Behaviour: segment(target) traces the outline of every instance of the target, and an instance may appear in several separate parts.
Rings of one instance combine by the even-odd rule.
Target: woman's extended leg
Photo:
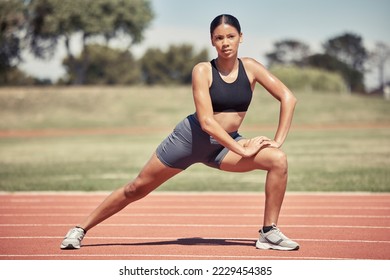
[[[87,231],[104,220],[121,210],[129,204],[144,197],[169,179],[183,170],[179,169],[176,169],[168,167],[161,163],[161,162],[154,153],[153,155],[135,179],[112,193],[85,219],[79,226]]]
[[[84,236],[85,232],[111,216],[118,212],[131,203],[144,197],[169,179],[183,170],[179,169],[176,169],[165,166],[157,157],[154,153],[153,155],[135,179],[127,184],[111,193],[86,219],[75,228],[70,230],[61,244],[61,249],[76,249],[80,248],[80,243]]]

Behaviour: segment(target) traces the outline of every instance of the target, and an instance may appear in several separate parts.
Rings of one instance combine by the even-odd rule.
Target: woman
[[[280,149],[287,136],[293,116],[296,99],[290,91],[258,62],[250,58],[238,59],[238,48],[243,38],[239,22],[234,16],[224,14],[215,18],[210,25],[211,41],[217,52],[218,57],[210,62],[201,62],[194,67],[192,75],[192,86],[196,112],[186,118],[176,126],[173,132],[163,141],[135,179],[112,193],[80,224],[68,232],[61,245],[61,249],[79,249],[83,238],[87,231],[133,202],[144,197],[163,183],[193,164],[200,162],[212,167],[231,172],[243,172],[259,169],[268,171],[265,186],[266,199],[263,225],[256,247],[260,249],[297,250],[299,245],[285,236],[276,227],[286,188],[287,178],[287,162],[285,154]],[[256,83],[260,84],[280,102],[280,115],[279,124],[274,139],[261,136],[250,139],[244,139],[237,132],[245,116],[252,97],[252,93]]]

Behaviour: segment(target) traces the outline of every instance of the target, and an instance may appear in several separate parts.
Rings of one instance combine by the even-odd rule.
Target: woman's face
[[[228,58],[237,55],[239,45],[242,41],[242,33],[238,33],[236,28],[228,24],[220,24],[214,31],[211,36],[212,45],[215,47],[217,52],[220,57]]]

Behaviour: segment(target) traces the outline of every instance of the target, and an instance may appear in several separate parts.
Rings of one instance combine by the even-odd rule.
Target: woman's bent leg
[[[295,250],[299,249],[299,244],[291,240],[281,233],[281,231],[276,227],[284,197],[286,189],[287,179],[287,158],[283,151],[275,148],[265,148],[260,150],[256,156],[249,158],[243,158],[232,152],[228,152],[228,153],[222,162],[220,168],[222,170],[234,172],[245,172],[259,169],[268,171],[265,186],[265,196],[266,196],[263,225],[264,226],[268,227],[266,231],[264,228],[260,230],[260,237],[256,244],[256,248],[263,249],[290,250]]]
[[[283,151],[275,148],[265,148],[260,150],[256,156],[248,158],[244,158],[234,153],[229,151],[223,160],[220,167],[222,170],[234,172],[245,172],[259,169],[268,171],[265,186],[265,193],[266,197],[264,217],[264,225],[268,225],[277,224],[278,219],[286,188],[287,180],[287,160]]]

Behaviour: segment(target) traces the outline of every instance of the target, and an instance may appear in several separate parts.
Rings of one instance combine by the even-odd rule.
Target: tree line
[[[355,92],[365,92],[364,75],[369,70],[378,69],[379,75],[379,91],[383,93],[383,90],[386,84],[384,73],[386,63],[390,57],[390,47],[382,42],[377,43],[374,50],[370,51],[365,48],[362,37],[357,34],[347,32],[329,39],[322,44],[323,52],[312,54],[309,46],[305,43],[298,40],[290,39],[282,40],[274,43],[274,50],[266,54],[270,66],[279,64],[286,65],[292,65],[300,67],[313,67],[339,73],[344,80],[350,91]]]
[[[191,82],[191,69],[195,63],[209,59],[206,49],[196,53],[193,47],[187,44],[172,46],[166,51],[158,49],[148,49],[141,59],[136,60],[130,51],[131,47],[141,42],[145,31],[150,24],[154,17],[150,2],[146,0],[85,0],[81,1],[63,0],[0,0],[0,85],[19,84],[45,84],[51,81],[42,81],[29,77],[18,69],[18,65],[22,60],[21,53],[26,50],[32,53],[35,57],[43,59],[51,59],[55,53],[59,44],[63,44],[66,50],[67,55],[62,63],[68,74],[63,78],[58,83],[79,85],[90,84],[134,84],[138,83],[155,84],[163,84],[174,83],[183,84]],[[110,41],[119,38],[128,46],[122,49],[109,48]],[[80,37],[81,53],[76,55],[72,49],[72,41]]]
[[[67,54],[62,63],[68,74],[57,83],[78,85],[89,84],[122,84],[126,85],[139,84],[191,84],[191,69],[197,62],[208,60],[209,56],[206,48],[197,52],[190,44],[172,45],[166,50],[155,48],[147,49],[141,58],[135,59],[131,51],[133,46],[142,42],[144,33],[154,19],[154,14],[149,0],[85,0],[81,1],[63,0],[0,0],[0,85],[29,85],[51,83],[29,77],[17,68],[22,60],[22,51],[29,51],[37,58],[52,59],[60,43],[64,45]],[[292,65],[300,67],[313,67],[339,73],[352,92],[365,92],[364,75],[368,69],[378,69],[379,77],[379,90],[382,91],[386,83],[384,72],[386,63],[390,56],[390,46],[379,42],[371,52],[365,48],[362,37],[352,33],[346,33],[327,40],[323,45],[323,52],[313,54],[306,43],[293,39],[286,39],[275,42],[272,50],[266,54],[269,68],[275,65]],[[127,46],[120,49],[110,47],[110,43],[119,37]],[[72,40],[80,40],[81,53],[77,54],[72,49]]]

